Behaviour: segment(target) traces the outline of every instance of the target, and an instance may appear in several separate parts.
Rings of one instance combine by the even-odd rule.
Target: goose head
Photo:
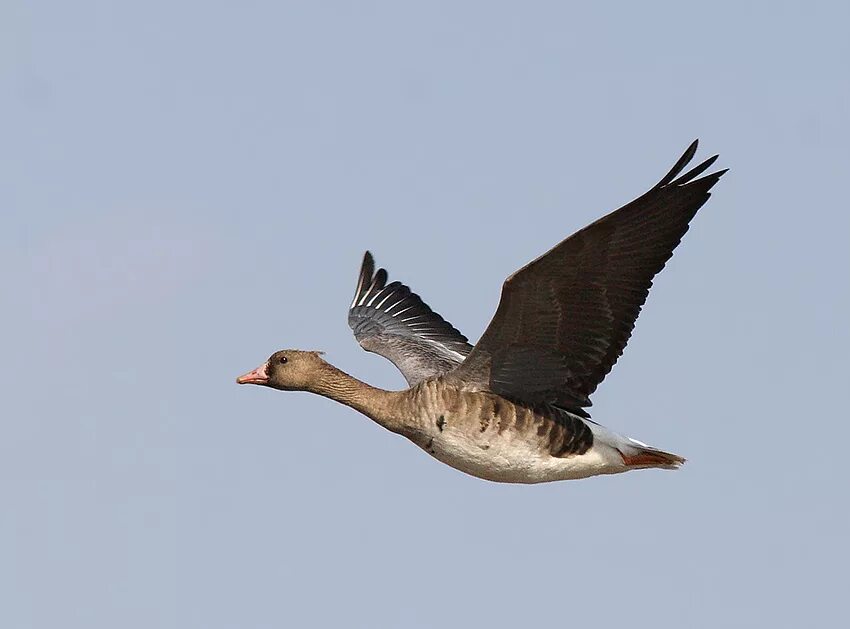
[[[327,372],[329,365],[320,356],[321,352],[313,351],[291,350],[281,350],[276,352],[262,365],[236,379],[237,384],[255,384],[287,391],[312,390]]]

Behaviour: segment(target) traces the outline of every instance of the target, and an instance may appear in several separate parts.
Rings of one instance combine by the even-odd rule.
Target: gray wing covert
[[[387,283],[388,275],[384,269],[375,270],[374,259],[368,250],[364,256],[356,291],[347,318],[358,343],[366,350],[380,355],[391,361],[402,373],[411,387],[424,379],[443,375],[460,365],[472,349],[466,337],[425,304],[410,288],[397,281]]]

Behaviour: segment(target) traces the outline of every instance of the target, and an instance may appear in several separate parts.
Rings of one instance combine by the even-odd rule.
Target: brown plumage
[[[315,352],[288,350],[275,353],[264,365],[237,380],[287,390],[304,390],[327,396],[360,411],[387,428],[406,437],[443,462],[480,478],[508,482],[537,482],[582,477],[648,467],[676,468],[684,459],[611,432],[591,421],[584,409],[592,404],[589,398],[623,352],[656,274],[662,269],[725,170],[697,178],[714,163],[716,156],[680,176],[696,152],[695,141],[666,176],[644,195],[574,234],[505,280],[496,315],[475,346],[401,282],[388,283],[385,269],[375,270],[372,254],[366,253],[348,319],[361,346],[389,358],[403,373],[412,387],[393,393],[369,386],[329,365]]]
[[[692,181],[716,160],[714,156],[679,178],[673,180],[695,154],[697,143],[693,143],[672,170],[651,191],[581,230],[509,277],[503,285],[501,300],[495,316],[474,349],[454,375],[461,380],[479,382],[498,394],[533,402],[552,402],[570,408],[591,406],[589,398],[623,352],[655,275],[662,269],[687,230],[689,222],[709,197],[709,191],[726,170]]]

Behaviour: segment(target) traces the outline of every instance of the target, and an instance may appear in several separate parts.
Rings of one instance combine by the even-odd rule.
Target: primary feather
[[[361,346],[390,360],[402,372],[411,387],[425,379],[442,375],[460,365],[472,349],[465,336],[435,312],[404,284],[396,281],[387,284],[388,274],[384,269],[375,270],[374,259],[368,250],[364,256],[356,290],[348,315],[348,322]]]

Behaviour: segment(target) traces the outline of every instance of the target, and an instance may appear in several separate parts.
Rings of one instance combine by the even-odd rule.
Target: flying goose
[[[476,346],[399,281],[389,282],[385,269],[376,270],[372,255],[366,251],[348,319],[359,345],[392,361],[405,377],[410,387],[401,391],[387,391],[367,385],[324,361],[317,351],[279,350],[258,368],[236,379],[239,384],[256,384],[283,390],[304,390],[331,398],[360,412],[387,429],[405,437],[442,462],[476,477],[498,482],[533,483],[580,478],[646,468],[676,469],[686,459],[609,431],[589,418],[590,397],[624,350],[655,275],[664,267],[698,209],[710,198],[710,190],[727,170],[700,177],[717,159],[716,154],[681,176],[698,148],[695,140],[666,176],[644,195],[580,230],[506,279],[496,313]]]

